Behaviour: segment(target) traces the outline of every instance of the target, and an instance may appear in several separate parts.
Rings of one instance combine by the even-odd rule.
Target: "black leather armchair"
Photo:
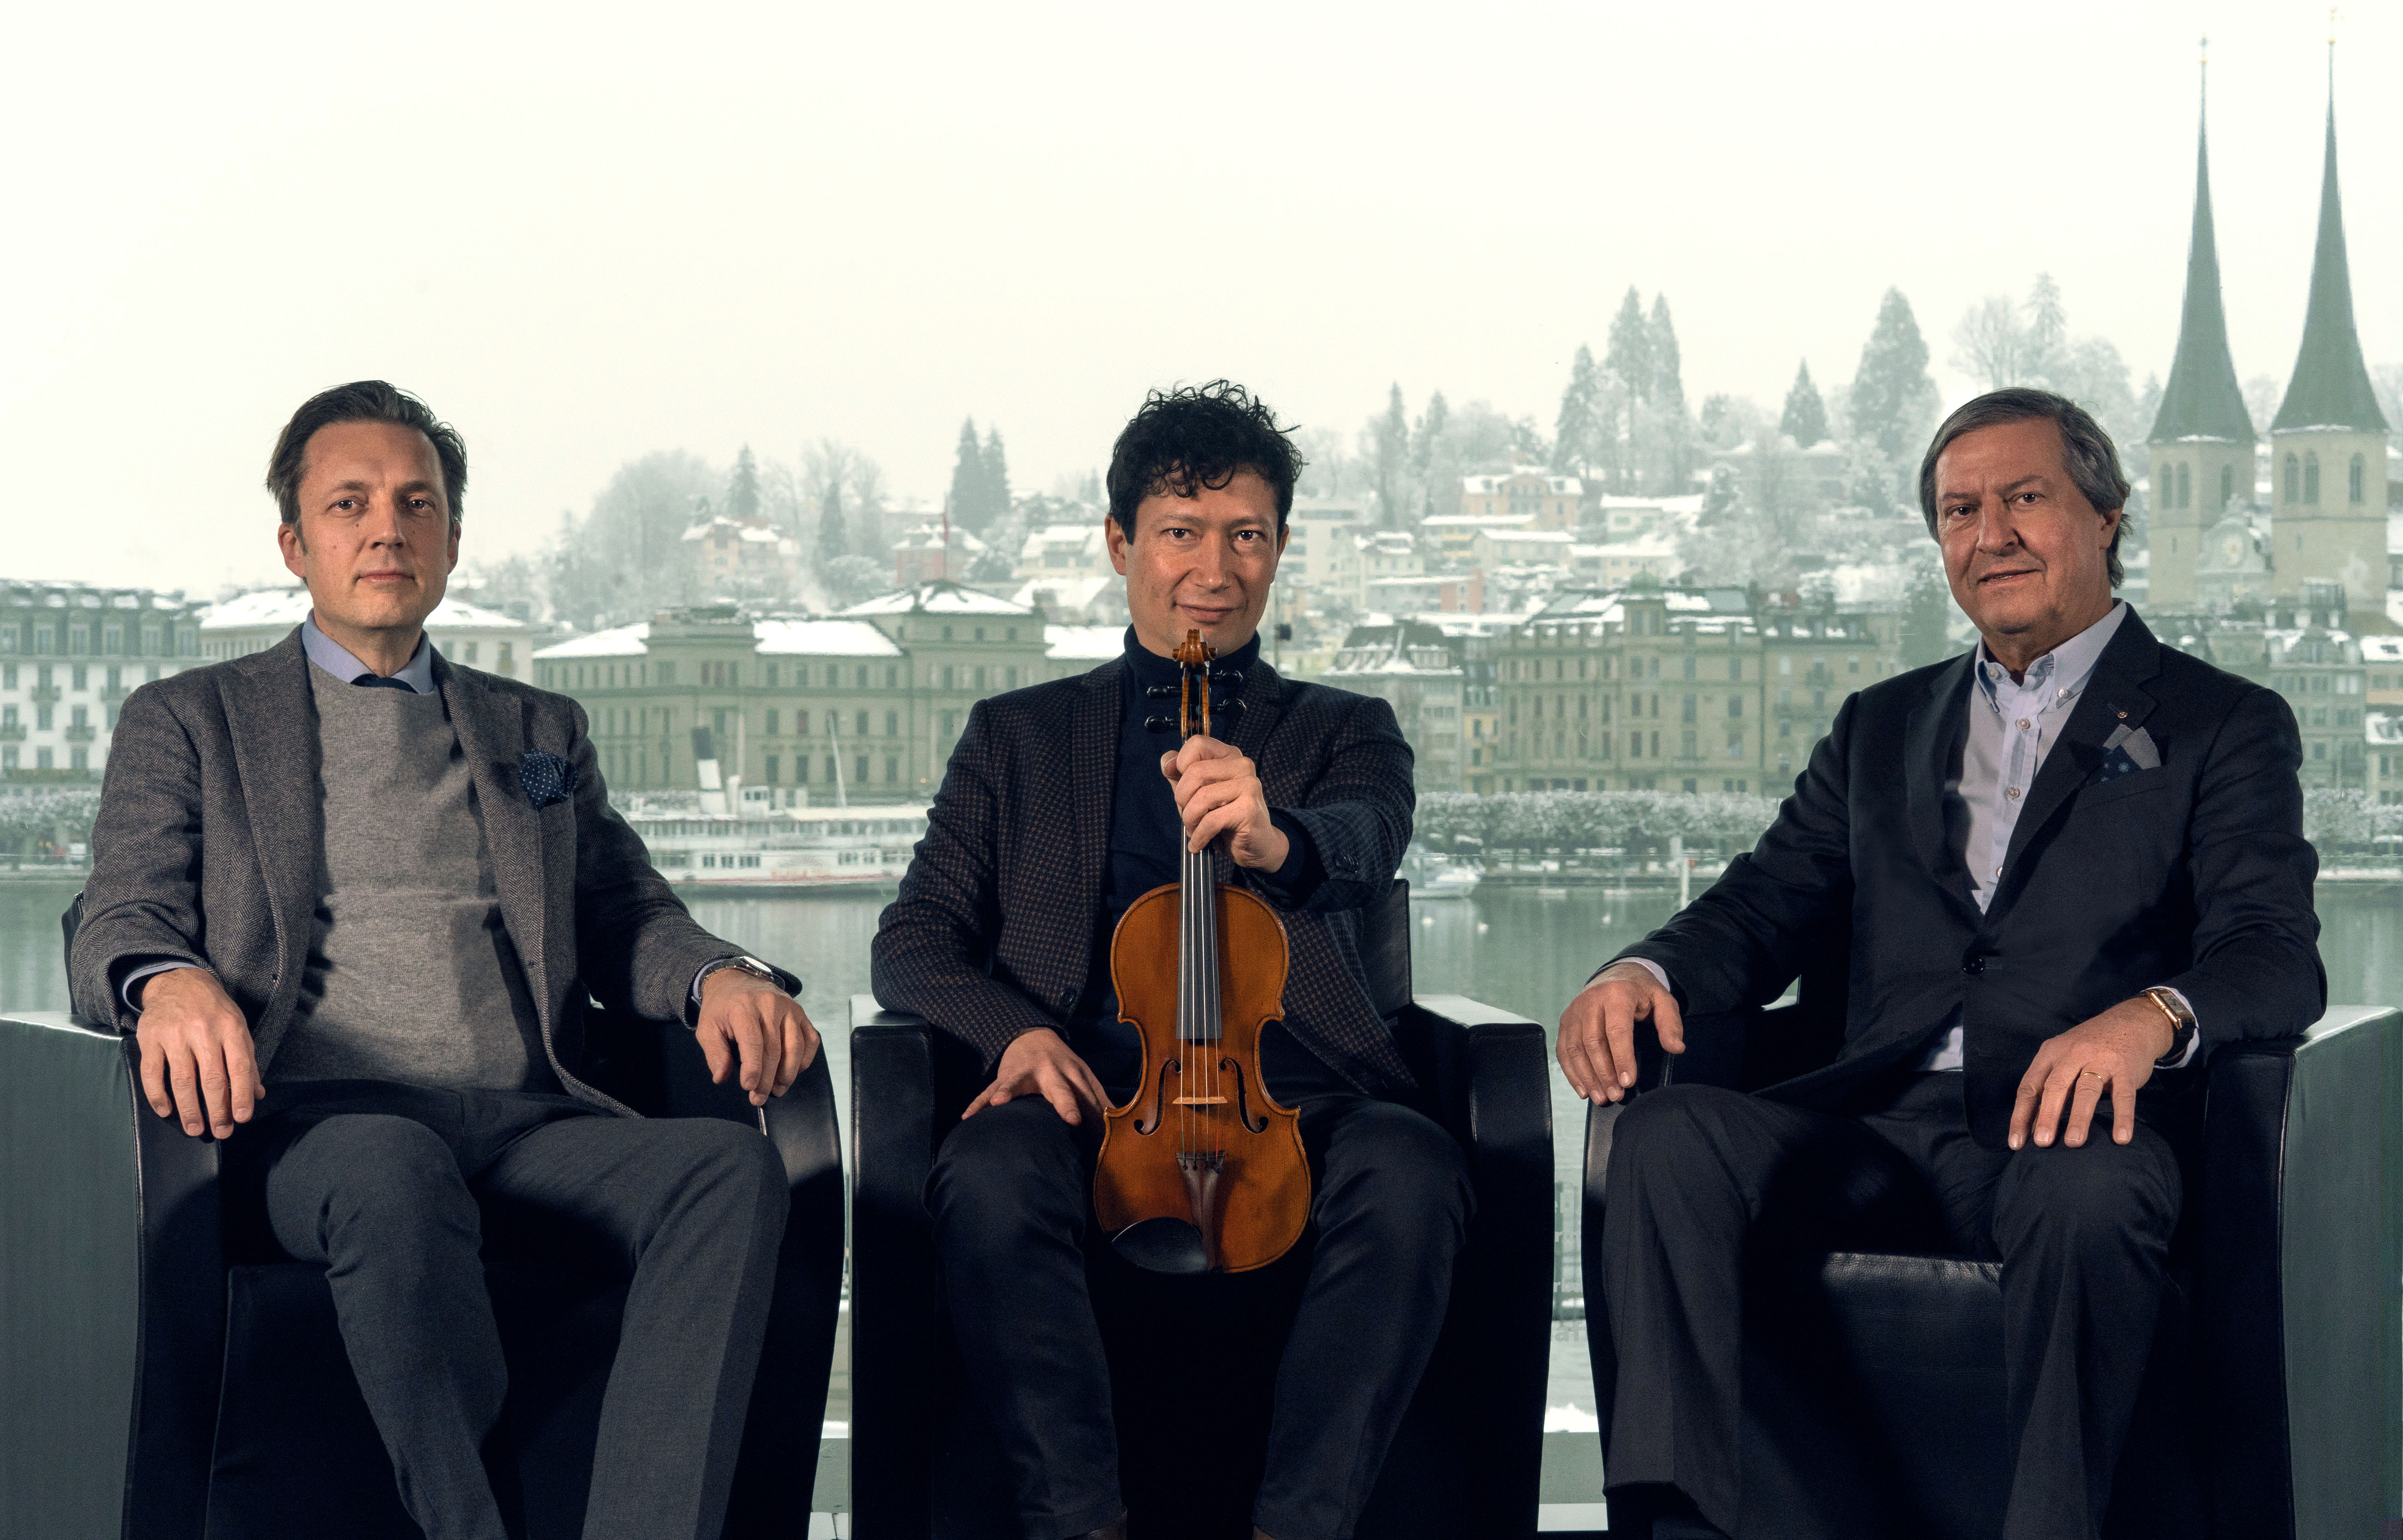
[[[1379,1010],[1400,1017],[1406,1059],[1436,1095],[1443,1119],[1469,1152],[1479,1206],[1436,1353],[1392,1450],[1358,1533],[1367,1540],[1394,1536],[1531,1535],[1535,1526],[1553,1279],[1553,1164],[1545,1035],[1539,1025],[1457,996],[1410,997],[1408,886],[1400,884],[1363,928]],[[866,1540],[1016,1534],[980,1419],[965,1403],[922,1196],[938,1145],[985,1077],[967,1048],[916,1017],[884,1010],[867,994],[853,1001],[853,1533]],[[1205,1375],[1181,1375],[1175,1422],[1131,1397],[1118,1397],[1122,1480],[1138,1534],[1249,1537],[1248,1513],[1265,1457],[1269,1380],[1308,1266],[1304,1247],[1257,1274],[1171,1279],[1136,1271],[1099,1243],[1089,1254],[1095,1302],[1116,1374],[1131,1322],[1180,1304],[1208,1309],[1217,1340],[1236,1345]],[[1197,1426],[1215,1430],[1198,1450],[1190,1435]],[[1192,1480],[1197,1466],[1217,1473],[1215,1480]]]
[[[139,1091],[134,1044],[57,1013],[10,1013],[0,1021],[0,1535],[154,1540],[417,1537],[343,1351],[321,1269],[258,1256],[223,1223],[217,1183],[219,1146],[152,1114]],[[680,1024],[593,1021],[607,1089],[650,1116],[719,1116],[758,1126],[784,1157],[792,1200],[766,1342],[725,1533],[730,1536],[805,1535],[841,1287],[842,1198],[835,1102],[823,1054],[783,1098],[755,1110],[735,1087],[711,1086],[696,1041]],[[487,1270],[512,1383],[489,1461],[515,1533],[543,1540],[579,1533],[599,1410],[624,1301],[624,1282],[538,1258]]]
[[[2336,1006],[2301,1039],[2242,1044],[2215,1052],[2186,1171],[2186,1200],[2168,1292],[2136,1420],[2118,1472],[2105,1536],[2275,1540],[2399,1532],[2403,1475],[2403,1011]],[[1782,1515],[1781,1534],[1940,1539],[1993,1534],[2006,1493],[1999,1265],[1950,1256],[1837,1253],[1775,1259],[1746,1307],[1746,1418],[1787,1456],[1744,1471],[1746,1510]],[[1689,1052],[1673,1064],[1674,1078],[1753,1089],[1831,1059],[1838,1039],[1827,1020],[1799,1006],[1688,1023]],[[1598,1296],[1605,1180],[1618,1106],[1589,1110],[1583,1206],[1585,1278]],[[1591,1338],[1597,1394],[1610,1397],[1612,1360],[1597,1298]],[[1639,1047],[1640,1089],[1659,1086],[1666,1065],[1649,1034]],[[1809,1469],[1808,1491],[1784,1472]]]

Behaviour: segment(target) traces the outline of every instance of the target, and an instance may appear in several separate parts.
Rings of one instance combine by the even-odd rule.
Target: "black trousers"
[[[1282,1101],[1296,1107],[1313,1172],[1313,1248],[1307,1283],[1276,1373],[1268,1459],[1252,1521],[1277,1540],[1342,1540],[1350,1535],[1442,1327],[1453,1268],[1474,1203],[1459,1144],[1431,1118],[1402,1105],[1271,1078]],[[1001,1449],[1023,1533],[1032,1540],[1077,1535],[1123,1517],[1111,1378],[1089,1286],[1085,1252],[1098,1123],[1070,1127],[1037,1095],[980,1111],[947,1136],[930,1174],[927,1200],[952,1321],[977,1402]],[[1105,1084],[1122,1103],[1130,1091],[1097,1063]]]
[[[1778,1515],[1743,1511],[1742,1325],[1744,1264],[1764,1250],[1895,1249],[1956,1253],[2002,1263],[2007,1431],[2016,1461],[2001,1533],[2009,1540],[2086,1540],[2098,1532],[2153,1339],[2167,1254],[2182,1200],[2178,1165],[2165,1138],[2140,1117],[2132,1144],[2113,1143],[2106,1100],[2085,1145],[1987,1150],[1968,1135],[1958,1073],[1911,1075],[1884,1109],[1858,1117],[1830,1116],[1708,1086],[1675,1086],[1638,1098],[1618,1120],[1606,1183],[1601,1287],[1618,1370],[1605,1412],[1605,1477],[1613,1491],[1653,1482],[1676,1488],[1715,1525],[1737,1537],[1777,1534]]]
[[[294,1259],[325,1264],[349,1361],[394,1464],[403,1505],[432,1540],[505,1540],[504,1523],[480,1456],[507,1393],[507,1370],[483,1278],[483,1247],[539,1256],[574,1255],[621,1268],[632,1282],[602,1413],[583,1533],[636,1540],[719,1534],[759,1353],[786,1210],[785,1174],[772,1146],[751,1129],[718,1119],[642,1120],[602,1115],[564,1095],[441,1090],[352,1080],[271,1086],[260,1114],[226,1148],[227,1194]]]

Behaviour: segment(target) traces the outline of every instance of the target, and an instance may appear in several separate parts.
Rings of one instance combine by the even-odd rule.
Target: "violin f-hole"
[[[1266,1115],[1262,1115],[1256,1126],[1249,1112],[1245,1076],[1241,1062],[1230,1056],[1222,1058],[1218,1067],[1223,1072],[1230,1073],[1235,1086],[1238,1119],[1246,1131],[1256,1134],[1264,1132],[1270,1125]]]
[[[1161,1061],[1154,1090],[1154,1108],[1147,1127],[1139,1119],[1134,1126],[1134,1132],[1143,1135],[1148,1135],[1156,1131],[1160,1126],[1167,1098],[1168,1076],[1173,1073],[1182,1076],[1181,1061],[1175,1059],[1166,1059]]]

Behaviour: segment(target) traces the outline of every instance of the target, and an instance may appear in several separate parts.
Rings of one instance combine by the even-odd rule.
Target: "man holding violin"
[[[1282,920],[1286,951],[1282,1019],[1260,1033],[1257,1071],[1275,1102],[1297,1110],[1312,1177],[1310,1275],[1276,1374],[1270,1448],[1252,1521],[1273,1540],[1340,1540],[1349,1536],[1437,1338],[1472,1203],[1463,1154],[1451,1135],[1413,1105],[1420,1094],[1368,993],[1359,960],[1357,913],[1386,893],[1410,832],[1412,756],[1385,701],[1282,679],[1258,656],[1257,628],[1284,547],[1299,456],[1271,413],[1239,386],[1223,382],[1153,395],[1118,439],[1108,475],[1108,542],[1132,616],[1125,654],[1083,675],[999,696],[975,707],[930,812],[929,828],[874,943],[873,985],[881,1003],[920,1013],[976,1050],[993,1075],[938,1152],[926,1192],[952,1321],[978,1402],[1009,1473],[1018,1522],[1030,1540],[1124,1535],[1110,1375],[1086,1279],[1094,1169],[1105,1106],[1131,1102],[1144,1075],[1142,1034],[1118,1014],[1110,946],[1120,917],[1146,892],[1179,881],[1183,850],[1212,850],[1217,880],[1262,898]],[[1159,737],[1183,684],[1174,651],[1195,631],[1218,654],[1209,672],[1221,683],[1211,735]],[[1229,953],[1229,970],[1266,964]]]

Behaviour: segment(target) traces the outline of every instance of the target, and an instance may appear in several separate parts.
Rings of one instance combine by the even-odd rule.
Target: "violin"
[[[1104,1113],[1104,1136],[1092,1183],[1096,1216],[1119,1255],[1139,1267],[1160,1272],[1245,1271],[1273,1263],[1298,1241],[1309,1216],[1312,1183],[1296,1113],[1274,1101],[1259,1074],[1259,1040],[1265,1023],[1279,1019],[1288,956],[1285,930],[1271,906],[1247,891],[1215,882],[1210,851],[1194,852],[1183,838],[1180,881],[1150,890],[1128,908],[1112,936],[1111,966],[1122,1020],[1135,1027],[1143,1047],[1144,1080],[1130,1102]],[[1213,649],[1193,630],[1174,655],[1180,667],[1179,738],[1210,734]],[[1240,682],[1241,675],[1221,673],[1217,683]]]

